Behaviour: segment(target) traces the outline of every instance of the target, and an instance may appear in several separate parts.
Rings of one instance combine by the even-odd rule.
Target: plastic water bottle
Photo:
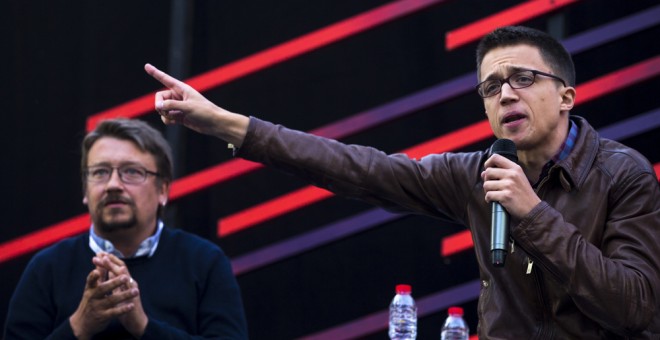
[[[396,286],[396,294],[390,305],[389,312],[389,337],[393,340],[412,340],[416,339],[417,331],[417,308],[414,300],[411,295],[411,285],[401,284]]]
[[[467,324],[463,318],[463,308],[459,307],[450,307],[448,310],[448,316],[442,328],[441,335],[441,340],[468,340],[469,336],[469,328]]]

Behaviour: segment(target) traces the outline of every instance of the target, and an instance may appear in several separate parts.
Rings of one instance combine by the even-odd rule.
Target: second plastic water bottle
[[[468,340],[469,336],[469,329],[466,322],[463,318],[463,308],[459,307],[450,307],[448,311],[448,316],[442,328],[441,335],[441,340]]]
[[[401,284],[396,286],[396,294],[390,305],[389,312],[389,338],[395,340],[412,340],[416,339],[417,331],[417,308],[414,300],[411,295],[411,286],[409,285]]]

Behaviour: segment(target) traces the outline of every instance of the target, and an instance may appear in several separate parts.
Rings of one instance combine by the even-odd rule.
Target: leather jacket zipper
[[[527,255],[527,274],[532,274],[535,283],[537,288],[537,296],[539,300],[541,308],[542,317],[541,324],[538,334],[538,339],[552,339],[554,336],[554,332],[549,320],[551,314],[548,310],[549,307],[545,293],[545,288],[543,282],[542,274],[540,270],[534,270],[532,273],[532,268],[534,261]]]

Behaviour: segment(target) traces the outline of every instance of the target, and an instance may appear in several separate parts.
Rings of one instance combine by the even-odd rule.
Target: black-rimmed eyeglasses
[[[519,89],[528,87],[534,84],[536,75],[540,75],[552,78],[561,82],[565,87],[566,85],[564,80],[557,76],[547,73],[535,70],[524,70],[512,74],[508,77],[503,79],[492,79],[486,80],[476,85],[477,93],[483,98],[490,97],[499,94],[504,83],[508,83],[513,89]]]
[[[150,171],[142,167],[133,165],[127,165],[116,167],[102,165],[94,166],[89,167],[84,171],[84,175],[88,182],[95,183],[103,183],[108,182],[112,175],[114,169],[117,169],[120,180],[124,183],[129,184],[139,184],[144,182],[148,175],[159,176],[161,175],[159,173]]]

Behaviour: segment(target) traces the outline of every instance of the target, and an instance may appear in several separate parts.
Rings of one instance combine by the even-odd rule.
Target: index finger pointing
[[[171,89],[175,89],[181,91],[185,88],[185,83],[184,83],[162,71],[150,64],[148,62],[144,67],[145,71],[151,76],[165,86]]]

